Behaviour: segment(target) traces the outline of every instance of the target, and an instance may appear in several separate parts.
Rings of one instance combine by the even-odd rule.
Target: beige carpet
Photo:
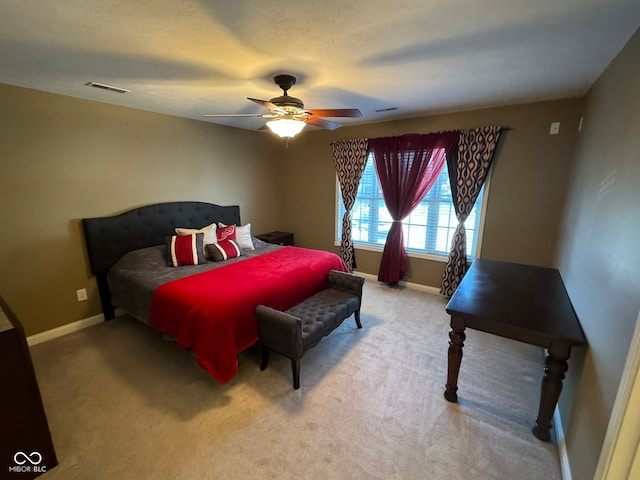
[[[129,479],[466,479],[562,479],[556,445],[539,441],[530,433],[536,414],[544,358],[541,349],[468,329],[460,377],[458,405],[449,403],[442,398],[446,376],[449,318],[444,310],[445,298],[418,292],[388,288],[371,281],[366,282],[361,331],[351,318],[302,358],[301,390],[292,390],[289,361],[274,353],[267,371],[259,372],[259,353],[252,349],[240,355],[240,372],[228,385],[220,386],[195,365],[190,353],[165,340],[156,332],[125,316],[33,347],[31,351],[60,464],[39,478],[46,480]]]

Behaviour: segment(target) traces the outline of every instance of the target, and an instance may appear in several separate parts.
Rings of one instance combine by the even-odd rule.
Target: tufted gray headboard
[[[165,243],[165,237],[175,234],[175,227],[198,228],[217,222],[240,225],[240,215],[239,206],[223,206],[202,202],[169,202],[139,207],[117,215],[108,217],[82,219],[82,223],[91,272],[96,276],[105,319],[115,318],[114,308],[111,303],[111,295],[105,278],[112,265],[125,254],[131,251]]]

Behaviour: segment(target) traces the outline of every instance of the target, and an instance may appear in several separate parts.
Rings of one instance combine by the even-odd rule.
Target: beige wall
[[[330,142],[338,139],[359,138],[429,132],[497,124],[511,129],[502,134],[492,171],[481,256],[485,258],[547,266],[553,265],[558,231],[582,108],[582,99],[569,99],[441,115],[343,128],[333,131],[308,131],[294,139],[281,156],[283,209],[282,216],[285,228],[294,232],[298,244],[314,248],[339,250],[334,246],[336,197],[334,168]],[[444,267],[443,262],[411,258],[407,281],[439,287]],[[358,270],[377,275],[381,253],[357,250]],[[549,135],[550,122],[561,122],[560,135]]]
[[[276,182],[270,151],[281,146],[265,133],[236,129],[8,86],[0,84],[0,181],[2,240],[0,244],[0,292],[24,323],[28,335],[101,313],[95,282],[88,269],[79,220],[84,217],[111,215],[136,206],[166,201],[191,200],[240,205],[242,220],[253,224],[254,233],[281,227]],[[88,288],[89,301],[78,303],[75,290]]]
[[[564,232],[559,243],[559,265],[569,293],[588,340],[590,348],[578,352],[569,370],[560,404],[574,478],[592,478],[620,380],[640,305],[640,213],[640,41],[640,31],[638,31],[589,92],[586,99],[583,131],[580,136],[564,222]]]

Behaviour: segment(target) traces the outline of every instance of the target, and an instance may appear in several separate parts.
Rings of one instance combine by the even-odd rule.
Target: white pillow
[[[246,225],[242,226],[236,226],[236,241],[239,247],[244,250],[254,250],[255,248],[253,244],[251,232],[251,224],[247,223]],[[220,222],[219,222],[218,226],[221,228],[228,226]]]
[[[213,244],[217,243],[216,230],[217,227],[215,223],[212,224],[201,228],[202,229],[183,228],[179,227],[175,228],[175,232],[179,235],[187,235],[199,233],[204,233],[203,244],[203,251],[208,259],[209,258],[207,254],[206,245],[209,244]]]

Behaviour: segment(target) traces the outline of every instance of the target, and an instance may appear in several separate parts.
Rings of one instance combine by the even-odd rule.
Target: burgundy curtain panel
[[[466,272],[468,267],[466,255],[466,234],[464,224],[473,207],[489,171],[501,130],[501,126],[488,126],[474,129],[464,130],[460,133],[457,155],[448,156],[447,161],[452,197],[458,221],[458,225],[455,231],[449,256],[443,275],[440,293],[450,297],[455,291]]]
[[[446,152],[452,152],[457,143],[460,131],[424,134],[417,134],[369,139],[369,148],[374,156],[376,169],[385,202],[393,222],[386,239],[377,280],[394,285],[404,278],[408,266],[408,260],[404,245],[404,238],[402,222],[417,206],[435,182],[443,167],[446,160]]]
[[[340,256],[351,273],[356,266],[355,255],[352,237],[351,211],[353,207],[361,178],[366,165],[368,150],[368,139],[357,139],[355,140],[344,140],[331,143],[340,188],[345,211],[342,222],[342,232]]]

